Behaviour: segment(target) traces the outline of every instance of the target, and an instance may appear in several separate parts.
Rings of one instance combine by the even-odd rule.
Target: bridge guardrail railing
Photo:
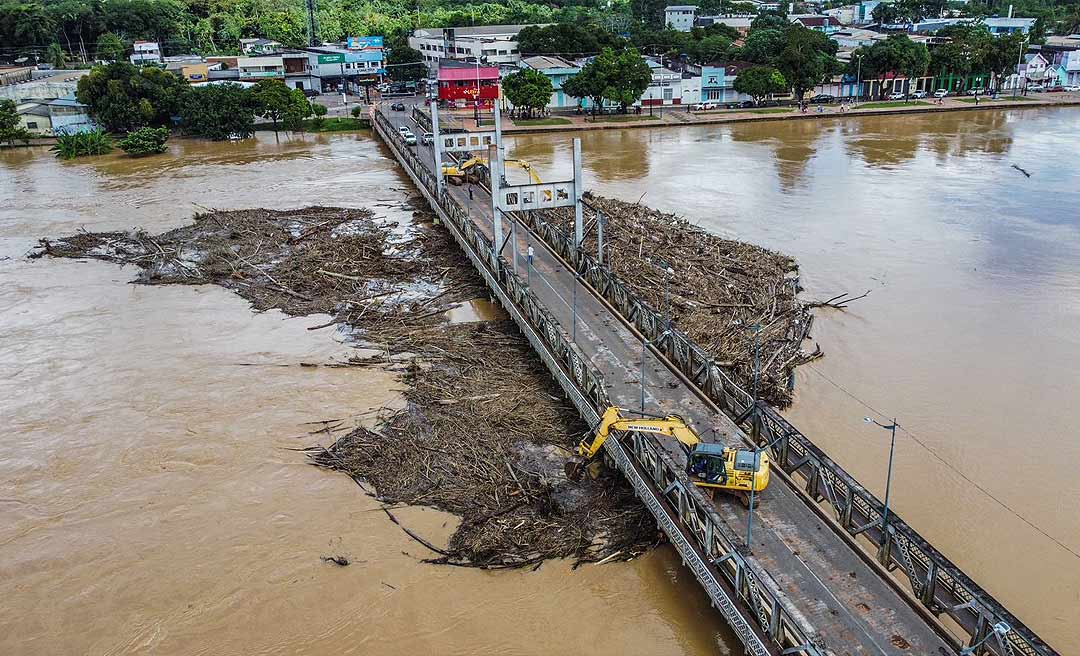
[[[651,435],[633,433],[624,440],[608,439],[604,450],[635,488],[636,493],[651,511],[709,595],[752,654],[763,656],[775,653],[823,656],[828,652],[805,618],[794,606],[773,579],[756,561],[742,556],[743,543],[716,514],[711,504]],[[589,423],[595,424],[609,403],[602,373],[579,351],[556,318],[502,257],[497,272],[491,269],[489,256],[493,243],[478,227],[464,210],[445,190],[435,204],[452,226],[451,232],[492,287],[505,297],[508,310],[553,372],[560,371],[566,379],[559,382]],[[377,131],[397,155],[430,202],[436,198],[437,191],[433,174],[402,141],[385,117],[376,110],[372,118]]]
[[[803,481],[803,488],[813,501],[827,503],[838,523],[850,537],[865,536],[876,548],[876,559],[890,570],[902,570],[913,595],[934,615],[946,614],[967,632],[969,646],[984,640],[995,624],[1003,622],[1011,628],[1009,634],[983,643],[986,653],[1009,656],[1014,653],[1030,656],[1054,656],[1058,654],[891,509],[884,530],[880,527],[884,504],[767,403],[755,400],[699,346],[683,332],[667,324],[663,316],[629,290],[610,269],[574,245],[571,235],[541,212],[529,212],[517,217],[554,250],[683,374],[750,436],[755,445],[774,444],[769,450],[775,464]]]

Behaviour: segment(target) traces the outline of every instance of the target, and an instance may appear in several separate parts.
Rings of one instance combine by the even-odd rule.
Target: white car
[[[722,106],[719,102],[711,101],[707,101],[693,105],[692,109],[696,111],[706,111],[711,110],[718,109]]]
[[[894,92],[889,96],[889,100],[903,100],[906,98],[906,94],[902,92]]]
[[[985,95],[986,90],[981,88],[974,88],[967,91],[967,95],[974,96],[981,95]]]
[[[922,99],[927,97],[928,93],[925,91],[919,90],[921,91],[916,91],[911,94],[911,97],[915,99]]]
[[[1063,91],[1068,92],[1080,92],[1080,85],[1067,85],[1062,87]]]
[[[1043,92],[1046,90],[1044,85],[1040,84],[1031,84],[1026,87],[1027,92]]]
[[[398,131],[399,129],[399,134],[404,138],[406,134],[411,134],[411,130],[406,126],[399,126]]]
[[[944,98],[948,96],[948,91],[944,89],[938,89],[933,94],[935,98]]]
[[[402,136],[406,144],[410,146],[414,146],[417,145],[417,140],[415,134],[410,130],[406,129]]]

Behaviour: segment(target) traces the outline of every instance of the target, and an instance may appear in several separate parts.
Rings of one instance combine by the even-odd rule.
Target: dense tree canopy
[[[600,55],[583,67],[582,71],[566,81],[563,86],[564,91],[572,97],[592,99],[593,111],[600,107],[605,100],[619,105],[623,111],[640,97],[652,80],[651,70],[636,50],[628,48],[617,53],[611,49],[604,49]]]
[[[734,83],[734,88],[737,92],[749,95],[753,98],[755,103],[760,103],[766,96],[785,92],[788,88],[788,82],[777,69],[767,66],[753,66],[739,72]]]
[[[913,42],[906,34],[892,34],[886,40],[876,42],[872,45],[858,48],[853,54],[853,64],[861,59],[861,73],[864,78],[873,78],[879,80],[879,96],[884,97],[887,92],[886,81],[895,75],[906,75],[910,77],[918,77],[926,73],[930,60],[930,55],[925,45]]]
[[[405,39],[398,39],[390,48],[386,61],[390,75],[395,81],[417,81],[426,77],[427,73],[427,68],[423,61],[423,54],[408,46]]]
[[[503,79],[502,84],[503,91],[507,99],[517,108],[524,109],[527,114],[531,115],[533,111],[543,109],[550,101],[553,90],[551,80],[543,74],[531,69],[524,69]]]
[[[797,25],[792,25],[785,30],[785,39],[783,48],[775,58],[775,65],[793,91],[796,98],[801,99],[807,91],[829,79],[833,75],[842,71],[842,67],[835,57],[838,47],[837,43],[822,33]]]
[[[181,95],[178,105],[178,109],[182,127],[187,134],[205,137],[215,140],[224,140],[235,137],[244,138],[254,133],[254,114],[256,105],[249,91],[236,84],[214,84],[206,86],[186,89]]]
[[[184,81],[169,73],[155,67],[139,68],[125,62],[116,62],[103,66],[95,67],[90,73],[79,80],[77,90],[77,100],[88,106],[90,115],[102,126],[112,132],[129,131],[140,127],[167,125],[175,109],[180,90],[187,85]]]

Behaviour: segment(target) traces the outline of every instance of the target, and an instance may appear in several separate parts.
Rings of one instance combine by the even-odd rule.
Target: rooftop
[[[552,55],[538,55],[523,58],[522,62],[530,68],[537,70],[558,69],[578,69],[578,65],[560,57]]]
[[[490,66],[450,67],[444,66],[440,66],[438,73],[438,80],[443,81],[472,80],[480,79],[484,80],[499,79],[499,71],[498,67]]]
[[[665,12],[669,11],[682,10],[691,10],[695,11],[700,7],[692,5],[670,5],[665,7]]]

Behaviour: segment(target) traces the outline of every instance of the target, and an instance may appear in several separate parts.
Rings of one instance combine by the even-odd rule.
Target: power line
[[[899,430],[906,434],[944,466],[1034,530],[1076,558],[1080,560],[1080,553],[1050,534],[1015,510],[1009,505],[946,460],[911,431],[902,425],[898,425]],[[880,417],[892,421],[893,415],[880,411],[863,400],[834,380],[807,363],[805,367],[828,382],[847,396]]]

